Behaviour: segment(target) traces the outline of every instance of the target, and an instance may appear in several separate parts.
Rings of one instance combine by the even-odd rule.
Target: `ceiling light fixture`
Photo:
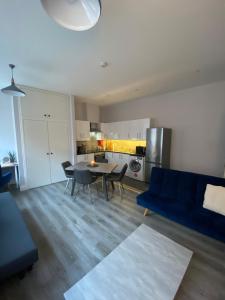
[[[82,31],[87,30],[91,28],[96,25],[98,21],[101,14],[101,4],[100,0],[41,0],[41,2],[48,15],[52,18],[59,24],[65,28],[77,31]]]
[[[11,64],[9,64],[9,66],[11,69],[12,76],[11,81],[11,85],[6,87],[0,90],[4,93],[9,95],[14,96],[22,97],[26,95],[25,92],[24,92],[18,88],[15,84],[13,74],[13,70],[15,67],[15,65]]]
[[[108,66],[108,62],[107,61],[104,61],[100,62],[100,65],[102,68],[106,68]]]

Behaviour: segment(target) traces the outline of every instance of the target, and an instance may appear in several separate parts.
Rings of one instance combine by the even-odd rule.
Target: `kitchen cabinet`
[[[76,123],[76,140],[79,141],[89,141],[90,139],[90,122],[88,121],[84,121],[76,120],[75,125]]]
[[[69,114],[69,98],[65,95],[47,92],[44,92],[40,90],[35,89],[31,89],[27,88],[26,91],[26,97],[20,98],[20,103],[22,115],[22,119],[41,120],[50,120],[67,121]]]
[[[102,139],[108,139],[109,137],[108,138],[109,134],[109,124],[111,123],[101,123],[101,129]]]
[[[134,120],[130,121],[128,126],[129,130],[129,131],[128,135],[129,139],[134,140],[145,140],[146,138],[146,129],[149,128],[150,128],[150,119],[141,119],[139,120]]]
[[[23,120],[24,141],[24,145],[26,161],[26,184],[28,188],[33,188],[65,180],[65,176],[61,164],[64,161],[69,160],[69,147],[68,126],[67,122],[38,120],[27,120]]]
[[[104,136],[105,139],[118,140],[145,140],[146,138],[146,129],[150,127],[150,119],[137,119],[139,120],[134,120],[117,122],[107,123],[103,123],[102,128],[101,126]]]
[[[82,162],[90,162],[94,160],[94,153],[91,153],[87,154],[77,155],[77,163]]]
[[[114,171],[116,172],[120,172],[125,163],[129,164],[129,154],[118,153],[114,152],[106,152],[105,154],[105,158],[109,160],[107,161],[110,163],[114,163],[118,165]]]
[[[117,170],[120,171],[121,171],[122,168],[126,163],[129,164],[129,158],[130,156],[128,154],[120,153],[119,154],[117,157],[117,163],[118,165]]]
[[[105,152],[105,157],[108,161],[109,163],[113,163],[113,152]]]

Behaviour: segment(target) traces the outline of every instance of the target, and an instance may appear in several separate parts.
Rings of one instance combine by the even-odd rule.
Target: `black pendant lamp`
[[[15,65],[11,64],[9,64],[10,69],[11,67],[12,76],[11,81],[11,85],[6,87],[0,90],[5,94],[7,94],[13,96],[22,97],[26,95],[25,92],[24,92],[18,88],[15,84],[13,76],[13,70],[15,67]]]

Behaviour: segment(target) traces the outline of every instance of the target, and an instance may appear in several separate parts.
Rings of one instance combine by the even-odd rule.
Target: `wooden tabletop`
[[[72,166],[69,167],[65,169],[72,172],[75,169],[81,170],[85,170],[87,169],[91,171],[92,172],[94,172],[106,174],[110,174],[117,166],[117,164],[109,163],[96,163],[97,166],[96,167],[92,167],[88,165],[91,163],[87,162],[80,162]]]
[[[2,163],[1,166],[3,168],[8,168],[18,166],[18,163],[17,162],[11,163],[12,162],[8,162],[6,163]]]

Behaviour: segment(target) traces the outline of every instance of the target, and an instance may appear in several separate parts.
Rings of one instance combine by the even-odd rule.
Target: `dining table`
[[[68,167],[65,169],[69,171],[80,170],[88,170],[92,173],[94,173],[101,174],[103,178],[103,189],[106,201],[109,201],[108,189],[107,182],[107,175],[110,174],[116,169],[117,165],[118,164],[110,163],[103,163],[97,162],[99,163],[92,164],[89,162],[80,162]],[[76,183],[75,179],[73,179],[71,193],[71,197],[72,195],[73,197],[76,184]]]

